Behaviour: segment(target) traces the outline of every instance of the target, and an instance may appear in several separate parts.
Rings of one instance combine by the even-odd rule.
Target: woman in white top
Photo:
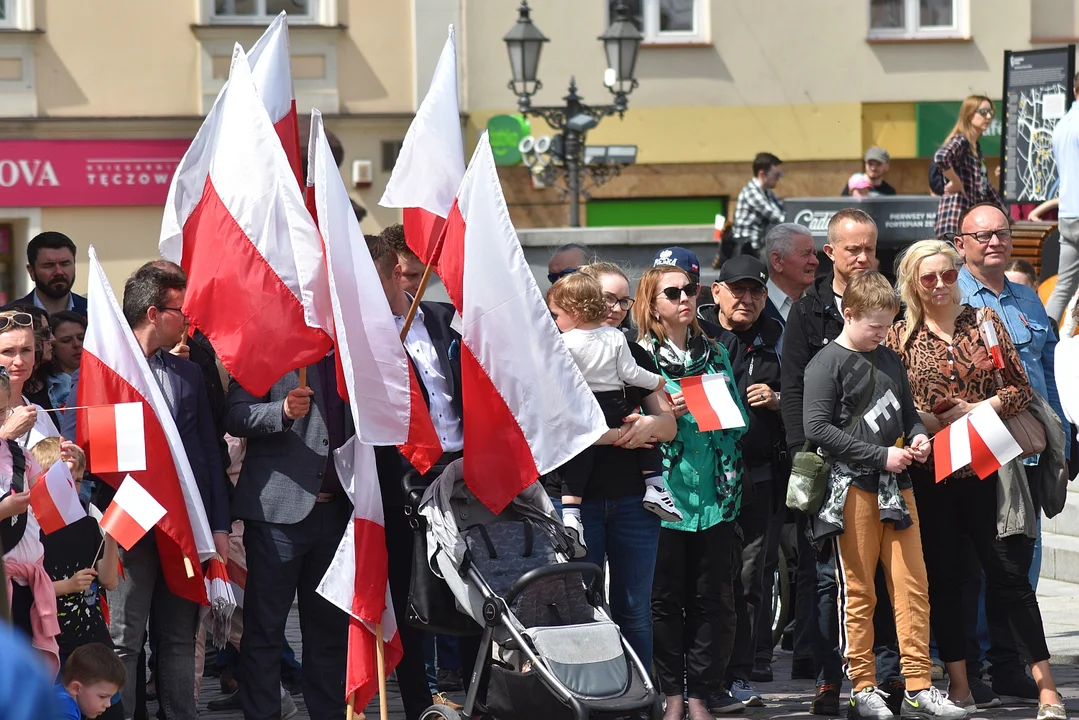
[[[1079,425],[1079,336],[1065,334],[1057,344],[1055,354],[1055,375],[1058,392],[1063,410],[1067,419],[1071,424]],[[1079,320],[1079,304],[1068,310],[1068,315],[1061,324],[1063,327],[1070,324],[1073,328]]]
[[[59,436],[59,432],[46,413],[23,395],[24,386],[34,370],[35,362],[35,339],[33,327],[33,318],[29,313],[5,311],[0,313],[0,365],[6,369],[10,378],[11,392],[11,402],[7,416],[0,428],[0,439],[17,441],[23,450],[27,450],[43,438]]]

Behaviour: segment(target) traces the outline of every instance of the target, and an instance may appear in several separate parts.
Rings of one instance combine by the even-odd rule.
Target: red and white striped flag
[[[697,422],[698,428],[702,432],[743,427],[746,425],[746,419],[733,397],[731,387],[726,375],[716,373],[706,375],[681,378],[680,383],[687,408]]]
[[[936,481],[940,482],[958,470],[969,464],[980,478],[984,479],[1008,462],[1022,454],[1022,450],[1006,426],[988,403],[982,403],[974,410],[941,430],[933,437],[933,453]]]
[[[181,264],[189,277],[183,310],[193,324],[207,335],[228,372],[253,395],[263,396],[275,382],[290,371],[321,360],[332,347],[332,317],[324,259],[318,231],[306,209],[300,187],[254,79],[246,56],[238,44],[234,51],[229,80],[203,130],[208,132],[200,161],[207,169],[202,186],[185,186],[184,196],[200,198],[189,215],[183,219]],[[196,182],[197,177],[177,176],[178,183]],[[273,352],[267,352],[267,342],[272,342]]]
[[[379,204],[388,208],[403,208],[403,222],[407,245],[425,263],[439,264],[437,242],[465,172],[461,119],[458,101],[457,66],[454,29],[450,24],[447,40],[435,69],[429,89],[407,132],[389,181]]]
[[[137,403],[141,408],[146,451],[146,469],[131,475],[167,512],[157,527],[156,536],[163,574],[170,590],[178,596],[200,603],[207,601],[200,563],[214,554],[214,545],[201,495],[174,420],[162,392],[106,278],[93,247],[91,247],[88,286],[89,321],[81,360],[76,398],[79,406]],[[89,467],[95,467],[96,439],[91,431],[87,413],[77,415],[77,443],[86,451]],[[118,487],[124,477],[115,472],[100,476],[113,487]],[[115,452],[107,443],[105,453]]]
[[[523,488],[584,450],[607,430],[603,414],[561,338],[529,267],[512,224],[498,177],[487,133],[482,134],[447,220],[439,274],[463,321],[463,342],[461,355],[464,426],[464,478],[470,489],[491,511],[500,512]]]
[[[142,471],[146,469],[146,446],[142,403],[122,403],[113,405],[88,407],[86,411],[91,443],[94,447],[93,465],[89,468],[94,474]]]
[[[48,535],[69,525],[86,516],[68,466],[62,461],[57,461],[53,466],[38,476],[30,491],[30,500],[34,513],[43,533]]]
[[[112,502],[106,510],[100,523],[102,530],[114,538],[119,545],[129,550],[166,515],[166,509],[144,488],[129,474],[121,484]]]
[[[378,689],[376,625],[381,625],[385,656],[385,671],[388,675],[400,661],[403,652],[388,583],[388,566],[383,509],[373,448],[352,437],[335,454],[336,469],[343,488],[354,504],[354,522],[348,526],[335,555],[316,591],[328,601],[350,615],[345,697],[352,697],[355,707],[364,708]]]
[[[442,449],[420,388],[402,343],[376,268],[372,260],[324,132],[321,114],[316,110],[312,112],[308,169],[310,193],[314,195],[316,213],[326,256],[336,336],[336,354],[346,393],[353,406],[356,432],[361,442],[373,445],[397,445],[418,471],[427,472],[441,454]]]

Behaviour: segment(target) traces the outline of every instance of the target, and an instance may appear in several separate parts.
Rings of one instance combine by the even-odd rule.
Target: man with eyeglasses
[[[567,243],[556,248],[549,261],[548,270],[548,280],[552,285],[559,279],[574,272],[581,267],[595,261],[595,255],[588,246],[580,243]]]
[[[1054,367],[1055,351],[1058,340],[1049,322],[1049,318],[1036,292],[1029,288],[1009,281],[1004,273],[1013,249],[1009,217],[993,203],[982,203],[971,207],[961,217],[954,243],[965,263],[957,278],[962,302],[977,307],[988,306],[998,314],[1006,327],[1017,350],[1032,388],[1048,402],[1067,427],[1056,384]],[[989,663],[993,691],[1002,696],[1037,701],[1038,689],[1022,667],[1008,619],[996,616],[990,604],[987,608],[989,646],[984,653]],[[1040,568],[1040,511],[1038,517],[1039,533],[1029,574],[1032,586],[1036,589]],[[1040,487],[1039,455],[1023,461],[1032,487]],[[981,677],[981,658],[968,657],[968,676]],[[1065,458],[1070,452],[1070,433],[1066,433]],[[980,571],[975,559],[972,571]]]
[[[784,204],[773,191],[783,176],[781,168],[782,162],[778,157],[770,153],[763,152],[756,155],[752,166],[753,178],[744,186],[737,197],[732,235],[735,242],[736,252],[759,255],[768,229],[772,226],[784,222]]]
[[[832,272],[817,279],[789,312],[782,345],[781,409],[790,456],[802,450],[805,440],[802,418],[805,370],[810,361],[825,345],[834,341],[843,330],[842,297],[848,282],[854,275],[875,268],[878,229],[871,216],[859,209],[849,208],[838,211],[829,221],[824,251],[832,262]],[[818,549],[809,544],[805,531],[809,518],[798,516],[798,548],[797,599],[792,679],[817,678],[817,693],[811,704],[811,713],[817,715],[838,715],[844,664],[839,652],[838,591],[834,558],[828,545]],[[889,705],[898,716],[905,688],[899,666],[894,620],[881,573],[877,572],[878,600],[874,620],[879,687],[889,695]]]

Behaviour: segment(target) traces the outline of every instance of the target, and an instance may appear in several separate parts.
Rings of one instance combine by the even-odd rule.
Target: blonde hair
[[[879,271],[869,270],[855,275],[847,284],[843,293],[842,304],[844,310],[850,310],[852,317],[862,317],[871,312],[882,311],[889,311],[894,314],[898,312],[900,308],[899,300],[894,289],[885,277]]]
[[[637,300],[633,307],[633,319],[638,328],[638,342],[648,337],[652,337],[661,343],[667,339],[667,334],[661,322],[655,312],[655,302],[662,289],[660,283],[663,275],[670,273],[677,273],[683,275],[688,281],[692,281],[688,273],[676,266],[670,265],[661,265],[646,270],[639,281],[636,294]],[[701,332],[696,316],[693,314],[690,326],[696,334]]]
[[[920,266],[924,260],[939,255],[947,256],[952,264],[952,269],[958,269],[961,264],[960,255],[950,243],[940,240],[928,239],[913,243],[900,257],[897,268],[897,286],[901,297],[906,307],[904,317],[906,324],[900,343],[905,344],[915,330],[924,320],[924,310],[918,288]],[[959,302],[958,282],[949,287],[954,302]]]
[[[549,305],[553,304],[564,310],[580,322],[589,323],[601,321],[606,317],[608,310],[599,281],[590,275],[575,272],[557,280],[548,291],[546,300]]]
[[[961,106],[956,123],[945,139],[945,143],[951,140],[956,134],[963,134],[969,142],[973,151],[977,153],[977,143],[980,136],[972,124],[973,117],[982,103],[988,102],[995,113],[995,105],[991,99],[983,95],[971,95],[964,100]]]
[[[577,272],[595,278],[598,282],[603,277],[609,275],[614,275],[619,276],[626,280],[628,285],[629,280],[622,268],[614,263],[601,261],[588,264],[579,268]]]
[[[40,466],[46,470],[61,459],[61,445],[63,438],[57,437],[49,437],[41,440],[30,449],[30,453]],[[79,446],[72,446],[76,459],[76,466],[72,474],[77,474],[85,471],[85,455]]]

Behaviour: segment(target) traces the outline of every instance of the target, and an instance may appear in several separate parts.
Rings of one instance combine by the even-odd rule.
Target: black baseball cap
[[[744,254],[732,258],[723,263],[720,269],[718,281],[728,284],[742,280],[753,280],[759,282],[762,286],[766,285],[768,278],[768,271],[764,263],[752,255]]]

